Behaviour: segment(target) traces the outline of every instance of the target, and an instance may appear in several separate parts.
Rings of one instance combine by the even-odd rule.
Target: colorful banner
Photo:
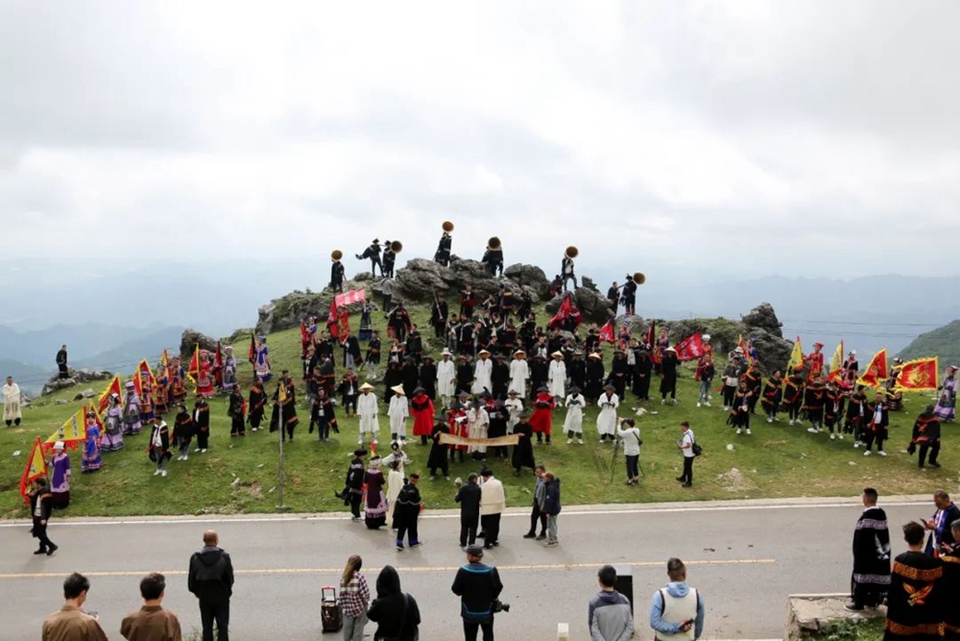
[[[63,441],[65,446],[70,449],[74,449],[85,442],[86,438],[86,414],[88,410],[96,411],[91,405],[83,404],[74,415],[67,419],[43,444],[44,451],[51,449],[57,441]]]
[[[109,398],[111,394],[115,393],[120,397],[121,401],[124,397],[121,385],[119,375],[115,375],[113,379],[104,391],[100,395],[98,399],[98,413],[101,414],[106,410],[109,404]]]
[[[614,343],[616,339],[612,320],[610,320],[601,327],[599,331],[599,342],[605,342]]]
[[[518,444],[521,435],[517,434],[491,438],[471,438],[445,433],[440,433],[440,443],[443,444],[459,446],[468,446],[472,445],[477,446],[496,447],[514,445]]]
[[[797,372],[803,369],[804,363],[804,357],[801,340],[798,335],[793,347],[790,358],[788,362],[786,370],[788,375],[793,372]]]
[[[870,387],[877,388],[888,377],[887,356],[886,347],[875,354],[864,373],[857,383]]]
[[[37,437],[33,445],[20,481],[19,490],[25,504],[29,505],[29,486],[39,478],[47,476],[47,467],[40,438],[41,437]]]
[[[676,347],[677,354],[679,361],[685,361],[697,359],[703,354],[703,349],[701,333],[696,331],[696,333],[678,343]]]
[[[897,377],[896,388],[914,391],[934,391],[939,388],[938,381],[939,368],[938,363],[938,356],[933,358],[919,359],[907,362],[902,365]]]
[[[335,306],[340,307],[359,302],[365,301],[365,290],[362,289],[358,290],[353,290],[343,293],[337,294],[334,300]]]

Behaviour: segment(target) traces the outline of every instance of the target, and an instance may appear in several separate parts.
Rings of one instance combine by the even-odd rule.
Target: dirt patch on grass
[[[748,478],[737,468],[732,468],[728,471],[718,475],[718,480],[723,489],[728,492],[741,492],[757,490],[758,486],[754,481]]]

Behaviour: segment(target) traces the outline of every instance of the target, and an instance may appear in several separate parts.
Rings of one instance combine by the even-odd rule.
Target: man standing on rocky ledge
[[[67,346],[65,343],[57,353],[55,358],[59,371],[59,378],[64,379],[68,378],[68,363]]]

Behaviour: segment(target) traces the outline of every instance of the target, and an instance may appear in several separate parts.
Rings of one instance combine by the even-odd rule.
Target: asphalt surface
[[[109,638],[118,640],[121,617],[140,606],[138,582],[150,570],[166,573],[168,586],[164,605],[178,613],[185,633],[201,625],[195,599],[186,589],[189,555],[201,546],[202,531],[211,527],[220,533],[221,546],[231,553],[237,574],[231,614],[231,638],[238,641],[320,639],[320,586],[335,585],[347,557],[357,552],[364,557],[364,571],[373,589],[380,566],[391,564],[399,569],[403,588],[417,599],[422,615],[422,641],[462,639],[458,599],[449,591],[454,574],[465,558],[458,545],[458,515],[426,512],[420,521],[422,548],[396,552],[389,531],[370,531],[340,515],[189,519],[54,520],[48,532],[61,549],[52,557],[32,555],[35,545],[26,523],[0,523],[0,599],[7,613],[0,637],[8,641],[38,639],[43,618],[61,605],[61,583],[70,572],[79,571],[91,577],[92,587],[85,609],[97,612]],[[485,560],[499,566],[505,588],[502,597],[513,609],[496,617],[497,638],[554,641],[558,622],[570,623],[571,639],[588,639],[586,604],[596,591],[596,570],[604,563],[632,566],[638,639],[652,639],[648,615],[650,594],[666,582],[665,559],[676,555],[688,564],[689,583],[702,591],[707,609],[704,639],[782,639],[788,594],[843,592],[849,590],[852,528],[862,509],[856,500],[809,500],[571,508],[560,514],[560,546],[550,549],[522,537],[528,526],[527,512],[504,515],[500,547],[488,552]],[[934,512],[928,498],[896,497],[886,503],[897,554],[905,548],[895,532],[900,524]],[[376,627],[371,622],[366,629],[371,640]]]

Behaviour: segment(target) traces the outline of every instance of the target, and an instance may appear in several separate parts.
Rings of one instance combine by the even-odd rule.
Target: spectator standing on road
[[[543,474],[546,468],[542,465],[537,465],[534,469],[536,477],[536,482],[532,499],[532,507],[530,521],[530,530],[525,534],[523,538],[542,540],[546,539],[546,517],[541,511],[540,506],[543,501],[544,485]],[[539,536],[537,533],[537,525],[539,521],[540,529]]]
[[[42,627],[42,641],[72,641],[76,640],[91,641],[107,641],[107,637],[100,626],[97,617],[86,613],[81,609],[87,597],[90,586],[89,579],[78,573],[73,573],[64,581],[63,588],[65,603],[60,609],[47,617],[44,621]]]
[[[694,450],[695,436],[691,429],[688,420],[681,422],[681,437],[678,443],[678,448],[681,452],[683,457],[683,474],[675,480],[682,482],[682,487],[692,487],[693,465],[695,455]]]
[[[500,520],[506,505],[503,483],[493,477],[493,472],[489,468],[485,468],[480,472],[483,479],[481,488],[482,492],[480,505],[481,523],[481,528],[485,533],[485,548],[489,549],[499,545]]]
[[[362,558],[358,555],[352,555],[347,562],[340,583],[339,603],[343,617],[343,641],[363,641],[363,631],[368,619],[367,614],[370,598],[370,594],[368,584],[364,576],[360,571],[362,567]]]
[[[217,641],[228,641],[229,612],[230,601],[234,579],[234,573],[230,556],[218,546],[219,541],[217,533],[210,529],[203,534],[204,547],[191,556],[188,580],[188,588],[198,599],[202,625],[202,641],[213,641],[213,627],[215,622],[217,629]]]
[[[494,641],[494,606],[503,588],[497,569],[482,563],[483,548],[473,544],[466,549],[467,563],[458,570],[452,588],[453,593],[461,598],[461,615],[463,622],[465,641],[476,641],[479,629],[483,629],[483,641]]]
[[[642,441],[639,428],[635,427],[635,421],[631,418],[619,419],[617,429],[617,434],[623,443],[625,457],[626,461],[627,485],[634,485],[639,483],[639,461]]]
[[[615,589],[617,577],[616,569],[610,565],[604,565],[598,572],[598,584],[601,590],[589,601],[588,612],[588,626],[591,641],[627,641],[634,635],[634,624],[631,605],[629,600]]]
[[[397,499],[394,514],[394,521],[397,527],[396,542],[397,551],[404,551],[404,539],[406,535],[410,548],[418,547],[423,543],[419,540],[418,531],[418,522],[419,514],[423,507],[422,499],[418,488],[419,474],[414,473],[409,476],[406,484],[402,487]]]
[[[459,541],[461,548],[465,551],[468,545],[475,545],[480,514],[481,489],[478,483],[478,477],[477,473],[471,473],[468,477],[467,483],[459,487],[455,501],[461,504],[460,523],[461,527]]]
[[[418,626],[421,621],[419,609],[416,601],[412,595],[402,592],[399,575],[393,566],[385,565],[381,571],[376,581],[377,597],[372,603],[368,612],[368,618],[378,624],[373,641],[416,641],[419,637]]]
[[[129,641],[181,641],[181,629],[179,621],[175,613],[162,607],[165,590],[165,577],[159,573],[151,573],[142,579],[140,583],[140,592],[145,604],[139,610],[128,614],[121,623],[120,632],[123,637]]]
[[[544,499],[540,510],[545,514],[546,522],[546,528],[547,540],[544,547],[555,547],[558,543],[557,528],[559,515],[561,508],[560,479],[556,477],[552,472],[547,471],[543,473],[544,483]]]
[[[655,632],[657,641],[667,641],[685,639],[692,641],[701,637],[703,629],[705,611],[702,598],[697,590],[686,585],[686,567],[679,558],[670,558],[667,563],[667,570],[669,581],[666,586],[655,592],[652,598],[650,612],[650,626]]]

